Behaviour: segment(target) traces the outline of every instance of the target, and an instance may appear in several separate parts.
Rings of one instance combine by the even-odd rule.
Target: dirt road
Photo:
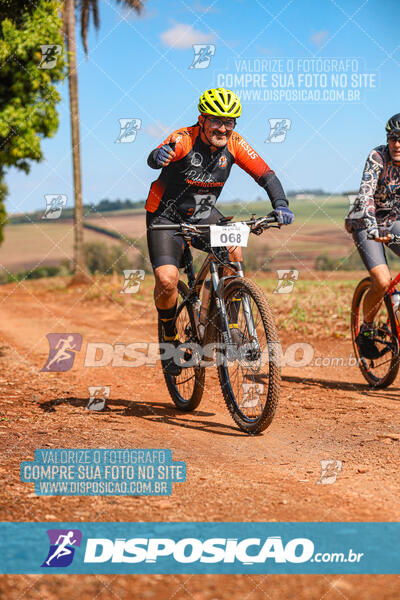
[[[84,350],[77,354],[73,368],[65,373],[40,373],[48,355],[47,332],[74,332],[82,334],[83,350],[88,342],[156,341],[156,315],[149,301],[129,300],[129,305],[120,305],[117,296],[98,297],[85,288],[48,289],[43,283],[37,282],[19,286],[9,285],[0,287],[1,342],[0,407],[1,486],[0,517],[4,521],[400,521],[399,487],[400,391],[398,382],[385,391],[372,391],[365,384],[356,366],[338,367],[337,357],[349,358],[351,343],[331,339],[306,339],[314,347],[314,365],[284,368],[280,406],[271,427],[258,437],[247,437],[237,429],[224,405],[215,370],[207,368],[205,397],[193,414],[180,414],[172,407],[159,365],[140,369],[119,367],[84,368]],[[264,599],[392,599],[400,597],[400,578],[392,576],[1,576],[0,598],[54,599],[59,598],[127,598]],[[19,465],[22,460],[33,460],[35,448],[170,448],[174,459],[187,463],[187,483],[176,484],[170,497],[87,498],[83,497],[36,497],[32,485],[19,481]],[[111,386],[109,412],[95,414],[85,410],[89,386]],[[322,459],[342,460],[342,469],[333,485],[318,485]],[[281,334],[283,348],[305,337]],[[315,357],[323,357],[325,366],[315,366]]]

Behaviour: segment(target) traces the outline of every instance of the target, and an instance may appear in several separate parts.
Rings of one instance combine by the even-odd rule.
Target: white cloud
[[[314,32],[311,36],[311,40],[316,46],[321,47],[329,37],[329,32],[326,30],[319,30],[321,31]]]
[[[191,24],[177,23],[172,26],[172,27],[161,34],[161,39],[165,45],[179,49],[186,49],[191,48],[193,44],[198,44],[211,42],[215,39],[213,34],[209,34],[195,29]]]
[[[159,139],[163,138],[163,139],[170,133],[171,129],[159,121],[157,121],[147,127],[146,129],[146,133],[152,137]]]

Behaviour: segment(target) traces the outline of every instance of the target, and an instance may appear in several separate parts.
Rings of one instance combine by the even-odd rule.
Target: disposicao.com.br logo
[[[46,531],[49,538],[50,546],[47,557],[41,566],[45,568],[50,567],[56,568],[69,566],[72,562],[74,557],[75,548],[80,546],[82,538],[82,534],[80,530],[76,529],[51,529]]]
[[[222,572],[230,565],[236,572],[246,572],[249,566],[255,568],[269,565],[268,569],[282,565],[304,565],[308,563],[316,563],[317,570],[321,569],[321,563],[359,563],[364,554],[355,552],[351,548],[343,552],[315,552],[314,541],[305,537],[293,537],[285,540],[279,535],[260,537],[219,537],[215,536],[170,538],[154,536],[148,538],[146,534],[142,537],[88,537],[80,555],[75,560],[73,569],[77,568],[79,572],[115,572],[129,572],[136,563],[135,572],[155,572],[171,572],[175,566],[178,570],[190,568],[199,573],[208,572],[209,567]],[[81,531],[74,529],[56,529],[47,531],[51,543],[47,557],[40,567],[69,567],[74,557],[74,547],[81,546],[82,536]]]
[[[280,536],[270,536],[264,539],[260,538],[245,538],[240,540],[236,538],[210,538],[202,540],[195,538],[183,538],[177,541],[169,538],[118,538],[114,540],[101,538],[91,538],[87,540],[84,563],[105,563],[110,561],[114,563],[157,563],[158,559],[169,558],[180,564],[199,563],[241,563],[245,565],[265,563],[269,558],[276,563],[291,563],[296,564],[308,562],[331,563],[344,562],[359,562],[364,553],[356,553],[351,549],[346,553],[342,552],[326,553],[319,552],[314,554],[314,544],[309,538],[294,538],[284,544]]]
[[[304,538],[296,538],[291,540],[284,546],[280,536],[271,536],[264,541],[260,538],[248,538],[240,540],[233,538],[211,538],[203,540],[196,538],[184,538],[177,541],[169,538],[136,538],[126,539],[122,538],[113,540],[92,538],[87,541],[84,563],[102,563],[110,561],[114,563],[138,563],[142,562],[155,563],[161,558],[169,557],[174,559],[177,563],[233,563],[237,561],[246,564],[262,563],[270,558],[279,563],[291,562],[296,563],[306,562],[311,558],[314,552],[314,545],[311,540]]]

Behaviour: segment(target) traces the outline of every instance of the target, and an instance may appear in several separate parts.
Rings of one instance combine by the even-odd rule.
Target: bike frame
[[[390,297],[395,290],[396,286],[400,281],[400,273],[398,273],[396,277],[392,279],[386,294]],[[396,327],[397,333],[397,337],[400,343],[400,327],[397,321],[397,318],[395,318]]]
[[[393,279],[392,279],[389,287],[386,293],[391,294],[394,290],[396,286],[400,281],[400,273]]]
[[[223,291],[226,279],[227,280],[245,276],[238,264],[230,261],[229,268],[236,271],[234,275],[221,276],[222,272],[223,266],[213,259],[211,252],[206,258],[199,270],[196,277],[194,270],[192,254],[188,243],[185,239],[185,245],[183,257],[184,263],[184,269],[188,279],[189,289],[189,294],[185,302],[189,302],[194,305],[200,298],[200,292],[203,284],[209,273],[211,276],[212,286],[210,292],[211,296],[207,314],[207,322],[204,334],[203,343],[209,343],[214,337],[215,329],[214,316],[216,311],[219,316],[222,326],[222,336],[227,348],[228,358],[230,354],[230,350],[232,347],[232,360],[234,357],[234,350],[225,303],[223,297]],[[242,298],[243,308],[247,328],[251,337],[258,341],[256,330],[248,297]],[[199,338],[199,327],[200,323],[198,311],[194,310],[195,327]]]
[[[232,343],[232,338],[229,326],[228,317],[223,297],[224,284],[226,280],[245,276],[239,265],[229,261],[228,267],[237,272],[233,275],[224,276],[221,270],[225,265],[212,258],[212,252],[209,252],[196,277],[193,266],[193,260],[189,244],[192,235],[190,232],[183,236],[184,245],[183,266],[188,279],[189,293],[188,298],[183,303],[190,302],[193,306],[199,302],[201,288],[208,274],[211,273],[212,286],[210,291],[211,296],[207,314],[208,319],[203,338],[203,344],[213,341],[215,330],[215,324],[212,317],[217,313],[221,321],[224,342],[227,346],[227,354],[234,360],[235,347]],[[280,224],[276,224],[276,216],[261,217],[256,219],[254,213],[249,221],[244,221],[253,233],[260,233],[266,228],[273,226],[280,227]],[[243,311],[245,318],[247,330],[252,341],[259,342],[248,296],[243,296],[242,301]],[[201,339],[199,332],[199,315],[197,310],[193,310],[194,320],[192,324],[199,340]],[[158,225],[153,225],[152,229],[164,229],[175,230],[180,227],[174,224]],[[203,231],[211,226],[203,224],[199,224],[193,227]],[[226,223],[232,218],[222,219]]]

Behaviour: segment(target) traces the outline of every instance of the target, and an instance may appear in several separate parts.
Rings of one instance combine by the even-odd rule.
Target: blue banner
[[[0,526],[0,573],[5,574],[149,574],[264,574],[400,574],[400,555],[398,548],[400,529],[399,523],[197,523],[56,523],[2,522]]]

